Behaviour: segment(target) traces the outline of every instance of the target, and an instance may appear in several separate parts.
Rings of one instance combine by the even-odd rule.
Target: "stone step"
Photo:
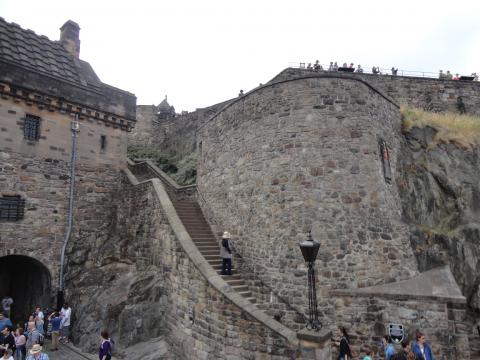
[[[252,297],[247,297],[246,300],[250,301],[252,303],[256,303],[256,298]]]
[[[184,226],[188,229],[194,230],[196,231],[195,235],[205,235],[207,232],[213,236],[213,234],[210,228],[208,227],[200,227],[186,225],[184,223]]]
[[[196,204],[188,204],[181,202],[175,202],[177,203],[172,203],[173,205],[176,209],[185,210],[194,210],[201,211],[201,209],[199,205],[195,203]]]
[[[219,246],[217,241],[213,239],[208,239],[210,240],[204,239],[206,240],[201,240],[193,241],[197,247],[206,247],[210,246],[212,247],[214,246],[219,249],[221,247]]]
[[[238,280],[242,280],[243,282],[243,278],[238,274],[234,274],[236,275],[221,275],[224,280],[232,280],[230,281]]]
[[[244,297],[248,298],[253,297],[252,292],[248,290],[244,291],[238,291],[239,294]]]
[[[231,286],[234,290],[241,294],[244,292],[250,291],[249,290],[249,289],[247,285],[243,284],[244,285],[236,285],[232,286],[231,284]]]
[[[207,250],[199,249],[201,254],[204,256],[209,256],[211,255],[220,256],[220,249],[216,248],[218,249],[209,249]]]
[[[195,224],[199,223],[204,224],[208,224],[205,220],[199,216],[180,216],[180,220],[182,220],[182,222],[194,223]]]
[[[190,209],[176,209],[178,215],[181,216],[199,216],[204,217],[202,212],[200,210]]]
[[[214,250],[219,251],[220,249],[219,245],[217,243],[213,243],[207,242],[209,243],[202,244],[196,243],[197,248],[202,251],[203,250],[207,251],[210,250]]]
[[[203,230],[207,229],[210,230],[211,233],[212,229],[210,229],[210,225],[203,223],[190,223],[183,221],[182,221],[184,226],[192,229],[196,229]],[[213,231],[212,234],[213,236]]]
[[[222,278],[225,277],[224,279],[230,277],[230,276],[234,276],[238,275],[238,273],[232,266],[232,275],[221,275],[221,265],[216,269],[215,269],[217,273],[218,274],[222,276]]]
[[[238,279],[239,278],[232,278],[233,275],[228,278],[224,279],[229,285],[233,287],[238,286],[246,286],[246,284],[242,278]]]

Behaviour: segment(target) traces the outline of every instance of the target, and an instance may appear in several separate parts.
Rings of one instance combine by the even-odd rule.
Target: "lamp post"
[[[321,327],[320,322],[318,318],[318,314],[316,292],[316,282],[314,268],[314,264],[320,247],[320,243],[312,238],[311,231],[308,234],[307,239],[299,244],[302,254],[308,266],[308,287],[309,309],[309,319],[307,324],[307,328],[315,331],[319,331]]]

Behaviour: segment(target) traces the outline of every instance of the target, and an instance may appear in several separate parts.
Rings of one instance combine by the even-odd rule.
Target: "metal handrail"
[[[364,72],[360,74],[384,75],[397,76],[410,77],[417,77],[434,79],[447,80],[453,80],[451,79],[439,78],[439,72],[419,71],[399,69],[398,70],[396,75],[392,75],[391,69],[383,68],[379,68],[380,74],[374,74],[372,71],[373,66],[362,66],[363,71]],[[298,68],[304,70],[311,70],[307,68],[309,62],[289,62],[289,67]],[[320,64],[323,68],[322,72],[329,72],[329,64]],[[358,74],[356,66],[358,65],[357,63],[354,67],[355,71],[352,74]],[[337,62],[338,67],[342,67],[343,64],[338,64]],[[451,74],[452,76],[457,73],[453,72]],[[314,66],[313,61],[310,65]],[[311,71],[315,71],[312,67]],[[466,76],[472,76],[471,74]],[[446,72],[443,73],[445,76]]]

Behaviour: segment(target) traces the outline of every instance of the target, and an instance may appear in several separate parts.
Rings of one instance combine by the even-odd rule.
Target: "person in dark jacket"
[[[418,360],[436,360],[433,356],[432,351],[430,346],[426,341],[425,335],[423,333],[419,332],[416,335],[416,342],[414,342],[412,348],[413,352]]]
[[[340,336],[339,349],[339,354],[337,359],[340,360],[347,360],[352,359],[352,354],[350,348],[349,341],[349,337],[346,328],[342,326],[338,326],[338,335]]]
[[[226,231],[223,233],[220,250],[220,254],[222,258],[222,268],[221,275],[232,275],[232,251],[230,239],[230,233]]]
[[[401,344],[402,348],[399,351],[394,358],[396,360],[414,360],[416,359],[415,356],[411,350],[410,345],[410,343],[406,340],[404,340]]]
[[[99,360],[110,360],[112,356],[111,353],[112,348],[108,332],[106,331],[102,331],[101,334],[101,340],[99,350]]]

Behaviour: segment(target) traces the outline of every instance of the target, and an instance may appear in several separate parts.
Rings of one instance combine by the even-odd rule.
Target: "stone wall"
[[[128,135],[128,145],[137,146],[149,146],[160,143],[164,140],[164,131],[156,127],[157,122],[156,109],[155,105],[137,105],[136,114],[136,122],[135,127]]]
[[[70,161],[71,151],[71,122],[75,118],[68,112],[54,112],[34,106],[28,106],[13,99],[2,101],[0,105],[0,151],[17,153],[32,157],[47,158],[65,161]],[[83,116],[79,118],[80,131],[78,137],[78,164],[99,165],[97,166],[110,165],[120,169],[125,166],[124,154],[126,154],[126,132],[119,128],[115,128],[102,121]],[[24,118],[27,114],[40,117],[40,141],[29,141],[24,139],[23,130]],[[106,137],[106,149],[101,149],[101,135]]]
[[[379,295],[371,296],[360,296],[356,294],[347,295],[337,293],[332,300],[335,304],[335,315],[337,323],[347,327],[350,335],[352,348],[360,355],[364,355],[366,349],[373,349],[377,355],[382,353],[380,346],[382,336],[388,333],[386,324],[402,324],[406,330],[406,340],[414,341],[416,332],[420,331],[426,335],[427,340],[431,345],[435,358],[458,359],[470,359],[470,350],[467,335],[468,331],[466,325],[468,321],[465,311],[464,306],[442,301],[438,299],[431,299],[410,297],[407,299],[400,296],[388,297]],[[398,344],[397,351],[401,348]]]
[[[165,119],[159,119],[154,105],[137,105],[137,112],[136,125],[128,137],[128,144],[134,146],[152,146],[181,158],[194,152],[196,148],[196,134],[197,128],[203,124],[220,109],[231,101],[230,100],[205,108],[201,108],[192,112]]]
[[[20,195],[26,202],[24,219],[16,222],[2,222],[0,228],[0,256],[11,254],[25,255],[37,259],[49,269],[52,280],[52,295],[57,289],[61,250],[65,235],[68,207],[68,197],[70,177],[71,136],[70,123],[73,118],[69,113],[52,111],[12,98],[4,97],[0,104],[0,195]],[[126,132],[88,118],[81,118],[76,168],[75,213],[75,225],[93,232],[108,222],[108,204],[105,200],[107,193],[118,184],[119,169],[125,166],[123,158],[126,151]],[[24,139],[23,130],[24,118],[28,114],[40,117],[40,138],[37,142]],[[106,148],[102,151],[100,144],[100,135],[106,135]]]
[[[428,78],[365,74],[357,74],[321,72],[321,74],[360,79],[366,81],[381,92],[400,104],[404,103],[431,111],[458,111],[456,104],[459,97],[462,97],[467,113],[480,114],[480,82],[476,81],[464,81],[444,80]],[[273,82],[317,74],[309,70],[301,69],[287,68],[270,81]]]
[[[234,234],[234,245],[259,278],[263,280],[291,304],[301,304],[301,308],[306,309],[305,285],[306,271],[298,246],[310,229],[321,245],[317,266],[320,289],[364,287],[404,279],[416,274],[416,263],[408,241],[408,228],[400,222],[401,210],[396,186],[387,184],[384,180],[377,139],[383,138],[389,146],[393,176],[395,178],[400,134],[400,117],[397,107],[360,81],[319,77],[314,79],[303,79],[264,87],[242,98],[221,112],[200,130],[199,139],[201,149],[197,185],[207,202],[203,206],[217,222]],[[321,291],[320,305],[326,313],[330,311]]]

